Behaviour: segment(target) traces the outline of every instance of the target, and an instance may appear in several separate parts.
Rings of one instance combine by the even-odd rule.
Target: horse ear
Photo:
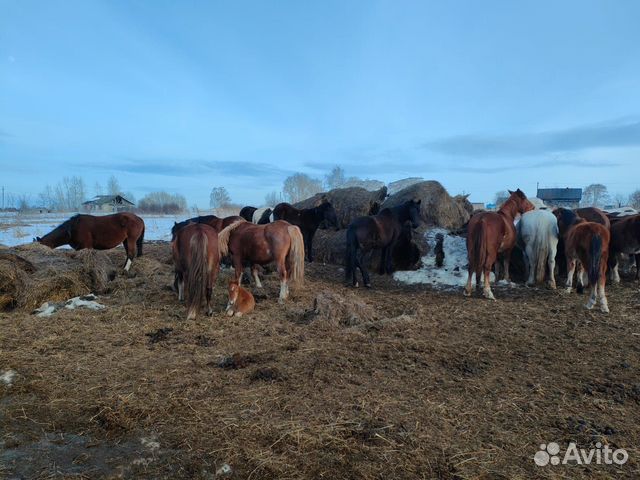
[[[510,190],[508,190],[508,193],[511,194],[516,193]]]

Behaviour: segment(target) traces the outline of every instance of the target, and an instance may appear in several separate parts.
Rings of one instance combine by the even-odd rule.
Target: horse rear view
[[[517,227],[518,235],[518,241],[524,244],[528,273],[527,285],[532,285],[543,282],[547,268],[549,272],[549,286],[553,289],[557,288],[554,274],[559,232],[556,217],[549,210],[535,210],[524,213]]]
[[[218,237],[217,232],[210,226],[203,224],[189,224],[177,232],[175,240],[172,245],[176,279],[178,286],[178,294],[179,300],[186,300],[187,314],[187,320],[194,319],[201,307],[203,301],[206,300],[208,316],[212,314],[212,307],[211,302],[213,289],[219,270],[219,262]]]
[[[472,294],[472,276],[475,272],[477,283],[480,277],[484,273],[484,286],[483,293],[486,298],[496,300],[490,288],[490,272],[500,253],[503,255],[505,281],[509,281],[509,262],[511,254],[516,242],[516,230],[513,222],[518,213],[522,214],[535,208],[521,190],[517,188],[515,192],[509,191],[510,196],[503,204],[498,212],[482,212],[473,216],[468,224],[467,245],[469,263],[467,284],[464,293],[467,297]]]

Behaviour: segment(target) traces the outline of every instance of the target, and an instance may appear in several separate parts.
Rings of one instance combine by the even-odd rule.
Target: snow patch
[[[468,263],[466,243],[466,239],[460,236],[450,235],[446,229],[436,228],[426,231],[425,238],[430,248],[429,253],[421,258],[423,265],[420,269],[413,271],[399,271],[394,273],[394,279],[409,284],[429,284],[443,288],[465,286],[467,278],[467,267]],[[443,266],[440,268],[436,267],[434,250],[436,243],[437,234],[443,234],[443,248],[445,255]],[[494,274],[491,272],[491,281],[494,281]]]
[[[4,383],[5,385],[10,386],[12,385],[13,381],[17,374],[17,372],[11,369],[10,369],[3,371],[0,375],[0,382]]]
[[[84,296],[74,297],[64,302],[46,302],[34,311],[37,317],[49,317],[62,308],[72,310],[79,308],[86,308],[95,311],[105,309],[106,306],[95,301],[98,298],[92,294]]]

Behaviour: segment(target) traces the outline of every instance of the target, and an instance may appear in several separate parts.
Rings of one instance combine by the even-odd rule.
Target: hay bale
[[[39,244],[27,244],[0,252],[0,310],[19,308],[31,311],[47,301],[58,302],[89,293],[103,293],[109,289],[108,283],[115,277],[115,268],[106,253],[94,250],[69,251],[61,250],[53,250]]]
[[[301,209],[312,208],[319,205],[325,198],[332,204],[336,212],[339,228],[346,228],[356,218],[363,216],[376,214],[379,210],[387,195],[387,188],[385,187],[373,192],[360,187],[337,188],[325,193],[320,193],[293,205],[296,208]]]
[[[386,208],[394,207],[414,198],[421,199],[421,217],[427,226],[444,228],[452,230],[458,229],[467,223],[473,210],[471,205],[464,196],[451,197],[443,186],[438,181],[424,181],[409,186],[387,198],[381,207]]]
[[[341,295],[328,291],[322,291],[314,299],[313,307],[304,314],[305,323],[318,323],[334,327],[341,326],[346,327],[358,325],[375,321],[378,317],[377,312],[372,307],[353,296],[348,296]]]

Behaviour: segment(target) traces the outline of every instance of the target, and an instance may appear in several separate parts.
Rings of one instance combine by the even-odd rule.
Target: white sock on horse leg
[[[126,264],[125,265],[124,270],[128,272],[130,268],[132,263],[131,259],[127,258]]]

